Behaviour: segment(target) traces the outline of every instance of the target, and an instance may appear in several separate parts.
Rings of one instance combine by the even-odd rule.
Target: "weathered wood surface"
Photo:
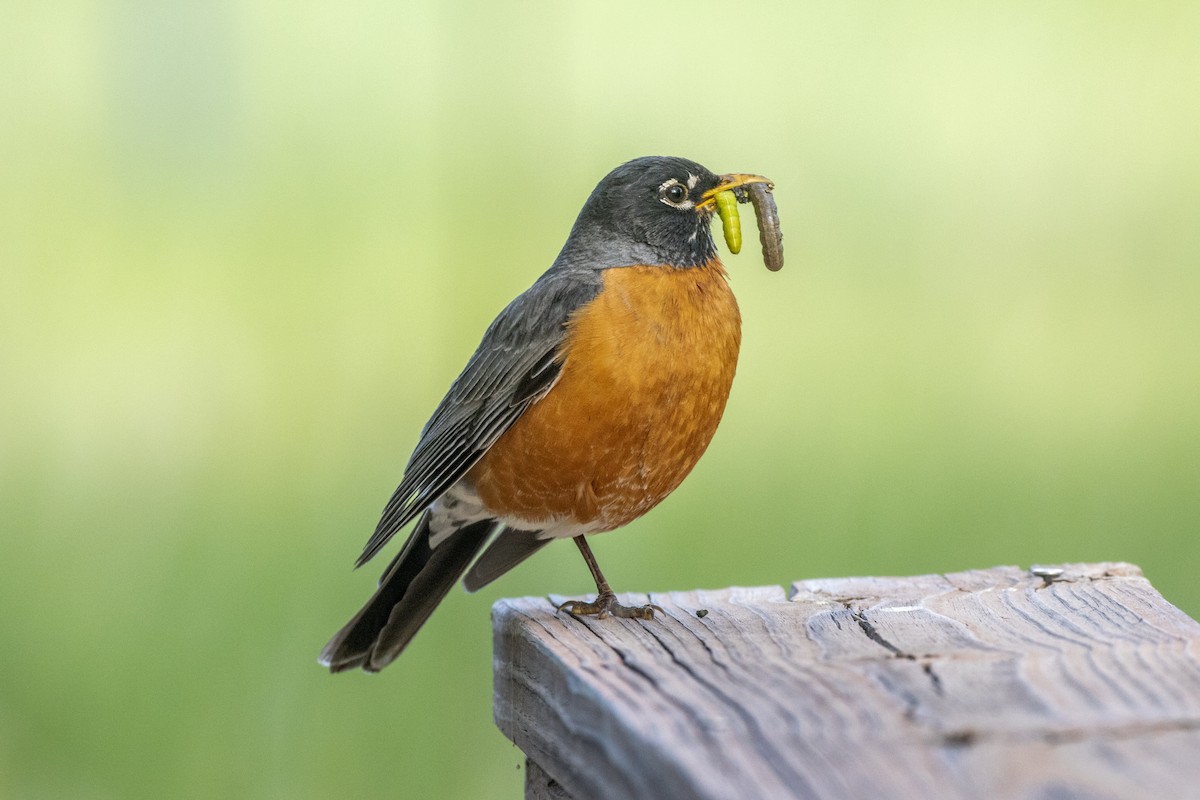
[[[554,613],[555,598],[504,599],[494,606],[496,723],[532,760],[528,798],[687,798],[1156,798],[1200,797],[1200,625],[1166,602],[1132,564],[1073,564],[1052,582],[1013,567],[908,578],[849,578],[797,582],[788,593],[774,587],[624,597],[624,603],[659,603],[666,617],[650,621],[576,619]]]

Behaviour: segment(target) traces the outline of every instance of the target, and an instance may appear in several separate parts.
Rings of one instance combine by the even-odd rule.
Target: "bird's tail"
[[[425,512],[403,548],[384,573],[377,590],[358,613],[331,639],[321,652],[319,662],[334,673],[359,667],[369,672],[378,672],[398,656],[480,551],[496,523],[492,519],[467,524],[432,547],[430,543],[429,512]]]

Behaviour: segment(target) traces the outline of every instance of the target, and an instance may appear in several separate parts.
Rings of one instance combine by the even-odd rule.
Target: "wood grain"
[[[495,721],[561,795],[579,800],[594,798],[1167,798],[1196,796],[1200,786],[1200,625],[1166,602],[1133,565],[1072,564],[1052,583],[1015,567],[905,578],[854,578],[799,581],[787,593],[777,586],[622,597],[623,603],[658,603],[667,615],[654,621],[576,619],[553,613],[562,598],[502,600],[494,606]]]

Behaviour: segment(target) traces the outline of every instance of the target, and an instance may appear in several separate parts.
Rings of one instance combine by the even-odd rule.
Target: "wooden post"
[[[1166,602],[1132,564],[1073,564],[1027,571],[1013,567],[906,578],[853,578],[798,581],[791,587],[738,588],[622,598],[625,603],[657,602],[667,612],[654,621],[575,619],[553,610],[560,597],[501,600],[494,607],[495,721],[528,757],[526,798],[722,800],[752,798],[1200,798],[1200,625]]]

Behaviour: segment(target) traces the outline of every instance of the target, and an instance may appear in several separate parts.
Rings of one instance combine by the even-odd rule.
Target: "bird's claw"
[[[594,616],[598,619],[604,619],[610,616],[621,618],[652,620],[656,611],[665,615],[664,611],[659,605],[649,604],[641,606],[625,606],[618,603],[615,594],[611,592],[604,592],[597,596],[596,600],[592,602],[573,600],[567,601],[557,606],[556,612],[565,611],[575,617],[588,616]]]

